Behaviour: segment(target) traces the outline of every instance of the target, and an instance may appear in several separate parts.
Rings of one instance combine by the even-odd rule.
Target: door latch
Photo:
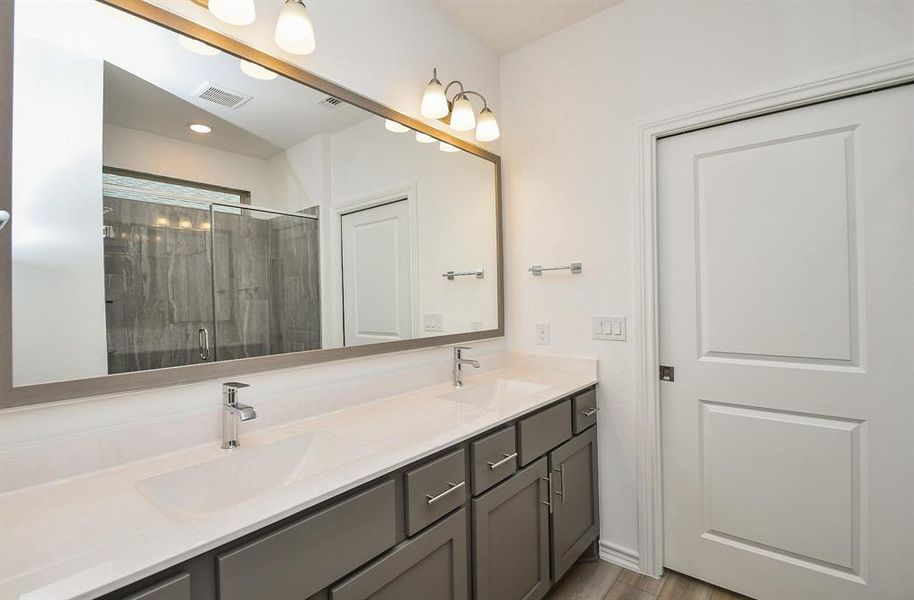
[[[659,379],[663,381],[674,382],[674,366],[659,365]]]

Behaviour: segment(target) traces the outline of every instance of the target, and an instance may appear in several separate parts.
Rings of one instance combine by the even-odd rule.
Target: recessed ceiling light
[[[426,143],[424,144],[433,143],[439,140],[424,133],[420,132],[416,132],[416,140],[421,143]]]
[[[184,48],[193,53],[206,56],[214,56],[220,54],[220,50],[201,41],[181,35],[179,38],[179,42]]]
[[[278,75],[278,74],[259,65],[242,59],[240,62],[240,68],[245,74],[253,78],[266,81],[275,79]]]
[[[388,131],[396,133],[403,133],[409,131],[409,128],[395,121],[386,118],[385,123],[385,127]]]
[[[207,134],[211,132],[212,128],[204,124],[197,123],[189,124],[189,128],[193,131],[197,133],[203,134]]]

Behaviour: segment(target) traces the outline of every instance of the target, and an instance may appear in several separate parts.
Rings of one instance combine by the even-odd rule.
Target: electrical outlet
[[[550,345],[550,324],[536,324],[536,335],[537,345]]]
[[[626,341],[626,317],[619,315],[612,315],[608,316],[591,316],[591,334],[593,340]]]
[[[424,315],[423,323],[425,332],[444,332],[444,315],[441,313],[429,313]]]

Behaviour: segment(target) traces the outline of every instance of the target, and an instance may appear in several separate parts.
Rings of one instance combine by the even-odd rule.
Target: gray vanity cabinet
[[[189,573],[181,573],[164,581],[128,596],[123,600],[192,600],[191,589],[191,581]]]
[[[549,561],[549,535],[547,474],[548,470],[547,459],[543,457],[473,501],[474,573],[475,600],[534,600],[544,597],[550,586]]]
[[[573,438],[549,454],[549,464],[553,478],[552,549],[553,578],[557,582],[599,535],[599,510],[596,500],[598,496],[597,455],[597,427],[592,427],[583,433]]]
[[[461,508],[414,538],[407,540],[363,569],[331,588],[330,593],[331,600],[469,600],[466,509]]]

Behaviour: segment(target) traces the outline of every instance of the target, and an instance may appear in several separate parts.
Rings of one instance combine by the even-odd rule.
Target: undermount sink
[[[526,397],[546,389],[548,386],[519,380],[499,378],[476,383],[469,383],[459,389],[443,394],[439,397],[446,400],[483,407],[497,405],[509,400]]]
[[[314,431],[265,445],[239,448],[212,460],[142,480],[135,485],[139,491],[167,514],[181,518],[199,517],[225,509],[265,493],[299,481],[353,461],[374,452],[375,448],[323,431]]]

